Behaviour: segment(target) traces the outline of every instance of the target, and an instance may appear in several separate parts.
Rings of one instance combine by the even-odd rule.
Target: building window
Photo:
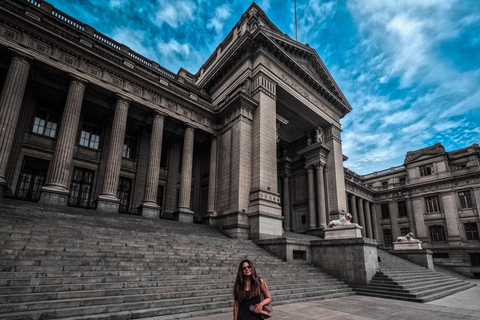
[[[57,116],[47,111],[42,110],[38,109],[36,114],[33,125],[32,132],[49,137],[54,138],[55,136],[58,124],[58,120]]]
[[[446,241],[446,238],[444,229],[443,225],[435,225],[429,227],[430,237],[432,242],[441,242]]]
[[[467,168],[467,164],[465,163],[461,164],[460,164],[456,166],[456,170],[461,170]]]
[[[71,185],[70,186],[70,194],[68,200],[68,205],[72,206],[83,207],[89,208],[92,195],[94,176],[94,171],[75,167],[73,172]]]
[[[381,204],[381,209],[382,219],[389,219],[390,217],[389,212],[389,208],[388,203],[383,203],[385,204]]]
[[[87,119],[83,122],[81,135],[80,140],[80,146],[82,146],[93,149],[98,150],[99,146],[99,142],[101,130],[101,126],[95,123],[95,120],[91,119]]]
[[[440,208],[438,196],[436,194],[435,196],[431,196],[425,197],[425,199],[426,209],[427,213],[433,213],[440,212]]]
[[[472,201],[470,190],[465,190],[463,191],[458,192],[459,197],[462,209],[473,208]]]
[[[392,244],[393,242],[392,233],[391,229],[383,229],[383,234],[384,244]]]
[[[406,201],[404,200],[400,201],[397,202],[399,217],[407,217],[408,215],[406,203]]]
[[[470,253],[469,256],[470,254],[471,265],[474,266],[480,266],[480,253]]]
[[[430,164],[428,165],[421,166],[419,167],[420,171],[420,176],[428,176],[433,174],[433,164]]]
[[[125,135],[123,150],[122,155],[123,158],[133,159],[134,157],[134,152],[136,144],[136,140],[133,136]]]
[[[410,228],[408,227],[403,227],[405,228],[400,228],[400,232],[402,236],[404,236],[408,234],[409,232],[410,234]]]
[[[477,224],[478,223],[465,223],[464,226],[467,240],[480,240],[479,235]]]
[[[400,177],[399,180],[399,184],[401,185],[405,185],[406,183],[406,177]]]
[[[388,180],[384,180],[386,181],[382,181],[381,184],[382,184],[381,187],[383,189],[387,189],[388,187]]]
[[[117,196],[120,200],[119,211],[121,213],[128,213],[129,208],[129,204],[131,192],[132,180],[127,178],[120,177],[117,192]]]
[[[22,168],[19,177],[15,196],[19,198],[37,201],[40,199],[40,193],[41,189],[45,182],[49,163],[48,161],[36,158],[29,157],[25,156],[23,161]]]

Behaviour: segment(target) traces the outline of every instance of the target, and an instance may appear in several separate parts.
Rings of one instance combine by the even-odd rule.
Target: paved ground
[[[398,320],[402,319],[441,320],[468,319],[480,319],[480,280],[470,280],[478,286],[441,299],[426,303],[416,303],[354,295],[350,297],[285,305],[278,306],[274,307],[274,316],[270,319],[275,320],[309,320],[313,319],[332,320],[338,320],[349,319],[358,320],[379,319]],[[233,319],[233,314],[218,314],[203,317],[189,318],[189,320],[229,320]]]

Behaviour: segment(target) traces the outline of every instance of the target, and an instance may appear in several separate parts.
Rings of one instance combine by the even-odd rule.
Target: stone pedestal
[[[312,228],[314,229],[310,229],[306,230],[306,234],[322,238],[326,237],[325,236],[325,229],[323,228]]]
[[[325,235],[324,238],[325,240],[336,239],[345,239],[362,238],[362,227],[355,224],[351,224],[353,225],[349,225],[341,227],[331,228],[327,228],[323,230]]]
[[[189,223],[193,223],[193,218],[194,214],[193,211],[184,208],[180,208],[173,213],[174,220],[176,220],[180,222]]]
[[[39,203],[49,205],[66,206],[68,200],[69,192],[65,190],[61,190],[54,187],[44,186],[41,193]]]
[[[393,242],[394,250],[420,250],[422,249],[421,245],[421,241],[420,241],[416,239],[414,240],[399,242]]]
[[[140,212],[143,217],[151,218],[155,219],[159,218],[160,212],[160,206],[159,206],[154,203],[143,203],[142,205],[138,207],[139,212]]]
[[[433,252],[427,249],[405,250],[393,249],[388,252],[392,254],[401,258],[409,261],[429,269],[434,270],[433,260],[432,256]]]
[[[293,238],[288,237],[281,237],[283,238],[270,239],[256,240],[255,243],[276,256],[280,258],[284,261],[290,262],[297,261],[306,261],[307,263],[311,263],[310,244],[310,240],[305,239],[305,240]]]
[[[101,212],[114,213],[118,213],[119,209],[120,200],[118,198],[104,195],[100,195],[98,199],[97,200],[97,206],[96,210]]]
[[[378,270],[378,256],[377,252],[378,242],[374,240],[366,238],[357,238],[353,239],[347,239],[323,240],[311,241],[311,248],[310,248],[312,263],[320,267],[333,276],[342,280],[349,284],[356,285],[368,285],[371,280]]]

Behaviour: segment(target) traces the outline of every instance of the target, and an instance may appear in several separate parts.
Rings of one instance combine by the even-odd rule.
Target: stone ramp
[[[231,239],[212,227],[165,220],[154,220],[119,214],[106,214],[75,208],[47,207],[32,203],[1,199],[0,209],[0,319],[174,319],[223,312],[231,312],[233,304],[232,287],[239,263],[244,257],[253,260],[260,276],[267,280],[275,305],[347,296],[355,294],[349,286],[310,265],[284,262],[257,246],[252,241]]]
[[[382,250],[378,250],[378,254],[380,259],[379,266],[380,270],[376,274],[368,286],[355,286],[354,289],[357,294],[375,297],[394,299],[418,302],[425,302],[435,300],[475,286],[476,285],[453,276],[425,268],[408,261],[395,256]]]

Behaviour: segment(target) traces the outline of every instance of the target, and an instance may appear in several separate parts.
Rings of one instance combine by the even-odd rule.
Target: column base
[[[180,222],[189,223],[193,223],[193,219],[194,213],[190,209],[184,208],[179,208],[178,210],[173,213],[174,219]]]
[[[97,202],[97,206],[96,210],[100,212],[111,213],[118,213],[119,209],[120,200],[116,197],[114,196],[110,196],[100,195],[96,202]]]
[[[69,193],[68,189],[57,187],[44,186],[41,191],[39,203],[49,205],[62,206],[66,206],[67,204]]]
[[[203,221],[203,223],[209,226],[215,226],[215,219],[216,217],[214,213],[213,212],[209,212],[204,218]]]
[[[158,219],[160,214],[160,206],[154,203],[146,202],[141,204],[142,205],[138,207],[138,210],[141,215],[141,216],[149,218]]]

